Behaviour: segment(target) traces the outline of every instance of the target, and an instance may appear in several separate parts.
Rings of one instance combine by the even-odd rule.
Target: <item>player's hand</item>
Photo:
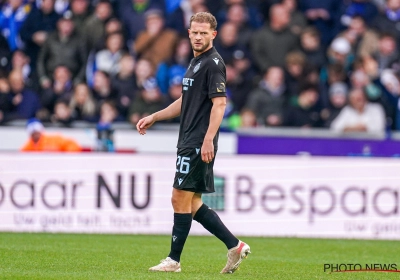
[[[211,140],[205,140],[201,148],[201,153],[202,161],[208,163],[209,163],[213,160],[214,156],[214,148],[213,141]]]
[[[142,135],[146,134],[146,132],[147,128],[151,127],[155,122],[154,116],[153,114],[139,120],[136,126],[137,129],[140,134]]]

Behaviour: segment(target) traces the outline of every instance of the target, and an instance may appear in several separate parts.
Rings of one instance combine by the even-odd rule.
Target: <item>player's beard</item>
[[[201,53],[205,51],[209,46],[210,45],[210,41],[208,42],[205,43],[205,44],[198,47],[197,48],[193,42],[192,44],[192,49],[197,52]]]

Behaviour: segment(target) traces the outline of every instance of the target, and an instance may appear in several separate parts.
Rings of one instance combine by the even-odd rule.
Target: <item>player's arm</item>
[[[145,134],[147,129],[153,125],[156,121],[160,121],[174,118],[180,115],[181,111],[182,99],[182,95],[180,98],[175,101],[166,108],[146,117],[139,120],[136,126],[137,129],[140,134],[143,135]]]
[[[201,150],[201,154],[203,162],[211,162],[214,157],[214,149],[213,140],[218,130],[223,119],[224,114],[226,105],[226,97],[215,97],[211,99],[213,103],[213,105],[211,110],[209,126],[205,136]]]

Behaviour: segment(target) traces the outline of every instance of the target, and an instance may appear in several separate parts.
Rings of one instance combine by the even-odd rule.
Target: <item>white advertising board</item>
[[[218,179],[219,198],[216,205],[223,210],[218,212],[221,218],[234,234],[251,236],[285,236],[355,238],[400,239],[399,191],[400,187],[400,163],[399,159],[255,156],[238,156],[218,155],[215,167],[215,175]],[[22,154],[2,153],[0,157],[0,231],[14,231],[110,233],[171,234],[173,212],[170,202],[171,188],[174,176],[176,159],[174,154],[151,155],[85,154]],[[194,220],[191,234],[209,234]]]

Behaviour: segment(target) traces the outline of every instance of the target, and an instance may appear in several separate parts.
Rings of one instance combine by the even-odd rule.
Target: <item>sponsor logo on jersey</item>
[[[196,153],[199,154],[200,148],[194,148],[196,149]]]
[[[182,82],[183,86],[183,90],[188,90],[191,85],[192,87],[194,80],[195,79],[189,78],[183,78]]]
[[[183,181],[183,180],[184,179],[180,178],[179,177],[178,182],[180,186],[181,184]]]
[[[213,60],[216,64],[217,65],[218,65],[219,59],[217,58],[213,58]]]
[[[216,86],[217,92],[226,92],[225,85],[225,83],[216,83]]]

